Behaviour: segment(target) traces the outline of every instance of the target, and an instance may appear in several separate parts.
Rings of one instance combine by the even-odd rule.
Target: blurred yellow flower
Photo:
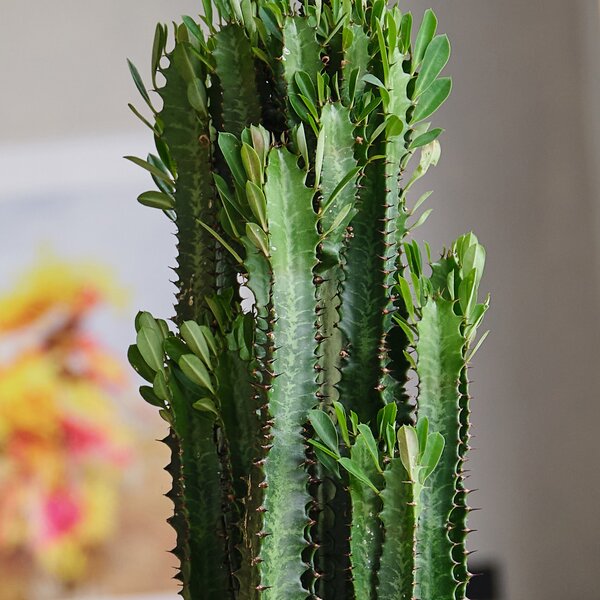
[[[85,575],[89,551],[103,543],[114,530],[120,481],[128,459],[128,434],[110,397],[124,388],[126,378],[119,362],[83,331],[81,325],[90,310],[100,302],[121,302],[124,296],[104,269],[89,265],[71,265],[48,257],[21,279],[14,290],[0,300],[0,333],[14,335],[33,327],[33,342],[0,365],[0,550],[25,549],[37,564],[62,581],[75,582]],[[43,328],[34,328],[40,320],[46,321]]]

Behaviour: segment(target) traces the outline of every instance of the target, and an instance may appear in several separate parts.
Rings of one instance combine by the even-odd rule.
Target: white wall
[[[487,325],[494,331],[476,360],[473,409],[477,448],[472,457],[474,504],[485,508],[471,519],[478,532],[471,542],[483,558],[498,559],[506,571],[508,600],[600,600],[595,571],[600,558],[600,484],[596,457],[600,405],[598,255],[598,153],[592,134],[600,130],[593,98],[600,99],[597,62],[598,21],[596,0],[429,0],[409,3],[414,12],[433,4],[455,48],[449,69],[455,80],[455,93],[436,121],[446,128],[443,159],[428,183],[437,190],[431,204],[437,209],[422,233],[438,246],[472,227],[488,249],[489,267],[485,285],[492,292],[493,304]],[[0,83],[1,140],[13,142],[68,135],[142,132],[125,105],[136,95],[125,68],[125,56],[131,56],[146,73],[154,22],[192,12],[201,3],[184,0],[176,2],[110,0],[94,3],[71,0],[0,0]]]

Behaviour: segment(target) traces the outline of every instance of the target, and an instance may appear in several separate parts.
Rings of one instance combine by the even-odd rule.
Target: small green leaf
[[[414,73],[423,60],[428,46],[435,35],[437,28],[437,18],[432,9],[426,10],[420,27],[417,36],[414,49],[412,63],[411,65],[413,74]]]
[[[479,283],[483,274],[485,265],[486,255],[485,249],[481,244],[475,243],[467,248],[462,259],[462,268],[464,273],[468,273],[473,269],[475,269],[477,283]]]
[[[301,94],[312,101],[313,103],[317,101],[317,93],[313,82],[309,74],[304,71],[297,71],[294,76],[296,84]]]
[[[241,156],[241,141],[234,135],[227,132],[220,132],[218,138],[218,145],[236,182],[244,189],[247,178]]]
[[[433,191],[429,191],[424,193],[419,197],[419,198],[412,209],[410,213],[412,215],[428,198],[432,195]]]
[[[408,283],[404,277],[399,277],[399,288],[410,319],[413,320],[415,319],[415,313],[412,295],[410,288]]]
[[[190,106],[199,113],[205,117],[208,113],[208,104],[206,88],[201,80],[195,77],[189,82],[187,89],[187,96]]]
[[[329,454],[319,447],[315,447],[315,453],[318,460],[322,464],[329,470],[338,478],[340,478],[340,474],[338,465],[337,458],[333,457]]]
[[[194,354],[201,358],[209,369],[212,369],[212,364],[209,346],[199,325],[193,320],[183,322],[180,329],[181,335]]]
[[[415,333],[409,324],[404,318],[399,315],[395,315],[395,320],[398,325],[404,332],[411,346],[415,346]]]
[[[351,411],[350,414],[350,419],[352,426],[353,435],[357,435],[358,430],[357,429],[359,421],[359,418],[357,414],[353,411]]]
[[[253,214],[258,220],[261,226],[264,231],[268,231],[266,198],[261,188],[252,181],[248,180],[246,184],[246,194],[248,202]]]
[[[357,174],[358,174],[362,167],[358,166],[350,170],[338,184],[329,197],[326,205],[321,210],[322,214],[325,214],[337,197],[351,181],[354,181]]]
[[[427,441],[429,433],[429,419],[426,417],[422,417],[418,419],[415,428],[417,434],[419,445],[419,456],[421,456],[425,450],[427,446]]]
[[[243,143],[241,147],[241,159],[248,178],[257,185],[264,183],[264,175],[261,161],[255,149],[251,146],[245,143]]]
[[[403,350],[403,354],[405,358],[410,366],[414,371],[417,371],[417,366],[414,358],[407,350]]]
[[[235,259],[238,263],[243,264],[243,260],[238,253],[234,250],[232,246],[225,241],[223,237],[218,234],[215,230],[202,221],[198,220],[196,221],[213,236]]]
[[[296,141],[300,154],[303,158],[305,163],[305,168],[308,169],[310,165],[308,148],[306,140],[306,135],[303,124],[299,124],[296,130]]]
[[[379,459],[379,454],[378,445],[369,426],[365,424],[359,424],[358,427],[359,432],[362,436],[366,444],[368,450],[378,471],[381,472],[381,469]]]
[[[186,354],[179,359],[178,364],[182,371],[192,382],[204,387],[214,394],[213,385],[209,373],[201,359],[193,354]]]
[[[439,137],[444,131],[444,129],[436,128],[421,135],[416,138],[410,145],[410,149],[415,149],[426,145],[430,143]]]
[[[380,492],[372,482],[364,471],[355,463],[350,459],[346,457],[341,457],[338,462],[341,466],[359,481],[370,488],[374,493],[379,494]]]
[[[150,368],[156,371],[162,370],[164,366],[163,340],[159,333],[154,329],[147,327],[142,327],[137,334],[136,343],[141,355]]]
[[[162,180],[172,185],[174,184],[170,176],[159,168],[140,158],[132,156],[125,156],[124,158],[137,165],[144,169],[160,180]]]
[[[460,283],[458,292],[459,304],[463,315],[469,320],[471,312],[476,300],[476,295],[477,291],[475,279],[476,274],[475,269],[472,269]]]
[[[175,361],[177,363],[183,355],[188,354],[189,350],[187,346],[183,341],[176,337],[171,335],[164,340],[163,345],[164,350],[171,360]]]
[[[367,73],[362,78],[363,82],[369,83],[379,88],[385,88],[385,84],[377,77],[373,74]]]
[[[421,463],[422,469],[419,475],[420,483],[423,484],[435,469],[438,464],[445,446],[445,441],[443,436],[438,431],[428,436],[426,448],[421,459]]]
[[[163,401],[167,401],[170,400],[170,393],[166,379],[164,374],[162,371],[158,371],[155,376],[153,383],[153,388],[154,392],[159,399]]]
[[[160,22],[156,27],[153,43],[151,67],[152,69],[152,82],[155,88],[157,88],[156,75],[160,67],[160,60],[162,57],[164,52],[167,36],[166,28]]]
[[[467,363],[471,362],[473,358],[481,346],[488,336],[490,332],[489,330],[485,332],[484,332],[474,347],[468,354],[466,357],[466,363]]]
[[[156,134],[157,132],[156,126],[151,124],[139,111],[133,104],[129,103],[128,102],[128,107],[138,119]]]
[[[325,145],[325,131],[323,128],[319,133],[316,150],[315,159],[315,189],[318,189],[320,185],[320,179],[323,165]]]
[[[387,425],[392,425],[395,432],[395,427],[398,408],[395,402],[390,402],[380,411],[380,415],[378,414],[379,433],[379,437],[382,439],[384,435]]]
[[[450,94],[452,87],[452,80],[449,78],[440,78],[434,82],[420,98],[419,100],[412,119],[414,123],[424,120],[430,116],[443,104]]]
[[[205,44],[204,36],[201,29],[198,25],[194,20],[194,19],[189,16],[183,16],[182,20],[190,34],[194,37],[203,45]],[[209,4],[208,2],[204,4]]]
[[[413,427],[405,425],[399,428],[397,436],[401,461],[408,474],[412,481],[416,481],[417,469],[417,464],[419,452],[419,444],[417,434]]]
[[[378,96],[374,98],[369,102],[365,106],[360,113],[357,118],[357,123],[359,123],[368,117],[382,102],[382,98]]]
[[[260,250],[264,253],[266,257],[270,257],[269,248],[269,244],[267,235],[260,226],[254,223],[246,223],[246,234],[249,240]]]
[[[317,435],[328,448],[338,456],[339,456],[339,443],[337,431],[334,422],[328,414],[321,410],[312,410],[309,414],[309,419]]]
[[[154,406],[161,408],[165,408],[165,402],[159,398],[151,386],[142,386],[138,389],[141,396],[145,401]]]
[[[386,134],[388,139],[394,137],[401,135],[404,129],[404,124],[398,116],[394,114],[389,114],[386,119]]]
[[[336,216],[329,230],[323,234],[323,238],[325,238],[331,233],[341,226],[350,214],[354,209],[354,207],[352,204],[348,204],[342,207],[342,208]]]
[[[402,16],[400,27],[400,48],[402,53],[406,54],[409,52],[411,44],[412,22],[413,20],[412,15],[409,11]]]
[[[394,458],[396,441],[396,431],[393,426],[388,423],[386,426],[384,434],[386,446],[387,446],[387,453],[390,458]]]
[[[413,225],[409,227],[409,231],[414,231],[425,223],[433,211],[433,209],[431,208],[424,211]]]
[[[320,450],[325,454],[331,457],[336,459],[336,460],[340,458],[340,455],[329,448],[317,440],[313,439],[308,439],[308,441],[311,445]]]
[[[342,436],[342,438],[346,446],[350,447],[350,440],[347,421],[346,412],[344,406],[340,402],[334,401],[333,404],[337,420]]]
[[[220,416],[219,412],[215,405],[214,401],[210,398],[203,398],[198,400],[193,403],[193,408],[199,411],[203,412],[207,412],[213,415],[217,418],[221,417]]]
[[[157,111],[154,108],[152,104],[146,88],[144,84],[137,68],[129,59],[127,61],[130,72],[136,86],[140,94],[148,106],[155,115]]]
[[[150,312],[146,311],[140,311],[136,314],[135,321],[135,326],[136,334],[143,327],[147,327],[151,329],[154,329],[161,334],[161,330],[159,326],[157,321]]]
[[[200,325],[199,328],[201,332],[209,346],[211,351],[215,355],[217,355],[217,345],[216,340],[213,333],[209,327],[205,325]]]
[[[127,354],[128,360],[133,369],[144,379],[151,383],[154,381],[155,372],[145,361],[136,345],[130,345]]]
[[[175,200],[170,196],[162,192],[154,191],[148,191],[139,195],[137,199],[140,204],[149,207],[165,210],[175,209]]]
[[[416,98],[429,88],[429,87],[436,79],[448,62],[450,55],[450,44],[447,35],[441,35],[435,37],[431,42],[428,47],[423,60],[423,64],[416,81],[413,97]]]
[[[317,110],[315,105],[311,99],[307,97],[302,94],[297,95],[302,101],[308,110],[313,119],[318,123],[319,118],[319,114]]]

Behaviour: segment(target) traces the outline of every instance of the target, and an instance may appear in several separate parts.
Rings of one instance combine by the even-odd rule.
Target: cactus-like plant
[[[143,399],[158,407],[170,430],[165,440],[171,449],[173,517],[182,596],[187,599],[394,599],[451,600],[465,598],[468,575],[465,546],[467,506],[463,467],[469,436],[467,365],[477,347],[475,334],[488,305],[477,300],[485,253],[473,234],[460,237],[426,273],[420,247],[408,236],[431,212],[416,213],[429,194],[412,200],[413,185],[440,159],[439,128],[431,128],[429,119],[450,94],[451,80],[440,75],[451,53],[446,35],[436,35],[437,17],[429,10],[413,35],[412,15],[378,0],[290,3],[278,0],[204,0],[204,16],[174,25],[174,42],[163,24],[157,27],[152,58],[152,84],[163,105],[157,111],[134,65],[130,66],[136,84],[154,117],[150,122],[132,107],[153,132],[158,153],[131,160],[149,171],[159,190],[140,194],[140,203],[163,210],[175,224],[178,246],[175,330],[144,311],[136,319],[137,341],[129,350],[130,363],[149,384],[140,388]],[[411,372],[418,378],[418,397],[411,393]]]

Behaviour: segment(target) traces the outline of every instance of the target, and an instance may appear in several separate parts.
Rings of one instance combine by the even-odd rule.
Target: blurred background
[[[163,522],[169,511],[168,482],[161,470],[168,452],[153,441],[165,433],[164,423],[136,397],[135,384],[125,363],[126,347],[133,340],[132,319],[138,307],[169,317],[173,287],[168,282],[175,249],[166,218],[135,203],[136,195],[149,187],[143,172],[119,158],[126,154],[145,155],[153,142],[126,106],[137,97],[124,60],[129,57],[147,74],[155,23],[200,11],[200,1],[80,1],[0,0],[0,383],[0,600],[120,596],[137,593],[173,595],[170,528]],[[472,515],[473,568],[487,573],[474,597],[510,600],[600,600],[596,570],[600,560],[600,475],[598,470],[600,407],[600,210],[600,36],[600,18],[597,0],[425,0],[399,3],[417,14],[432,5],[454,46],[449,72],[454,78],[454,94],[436,119],[444,128],[442,161],[427,179],[436,213],[418,233],[439,249],[466,230],[474,229],[489,251],[485,286],[493,296],[487,325],[492,331],[472,370],[475,447],[470,464],[473,505],[484,509]]]

